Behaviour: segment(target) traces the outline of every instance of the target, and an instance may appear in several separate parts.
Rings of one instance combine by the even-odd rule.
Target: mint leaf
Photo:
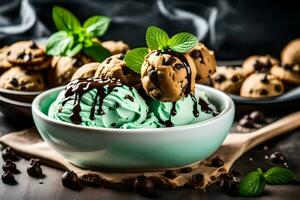
[[[146,48],[136,48],[127,52],[124,59],[128,67],[132,69],[134,71],[138,73],[141,73],[141,67],[144,61],[145,56],[148,54],[148,49]]]
[[[88,47],[84,47],[84,49],[83,49],[85,53],[86,54],[91,57],[95,60],[99,62],[101,62],[107,58],[107,57],[111,56],[111,53],[106,49],[99,43],[97,42],[95,42],[91,45],[93,46]]]
[[[91,17],[85,21],[83,27],[87,30],[85,31],[91,35],[91,36],[96,37],[102,36],[106,32],[111,21],[112,20],[108,17],[102,16],[94,16],[92,17]]]
[[[184,53],[186,52],[195,46],[198,42],[197,37],[192,34],[184,32],[183,33],[179,33],[171,37],[172,38],[168,41],[168,45],[170,49],[179,53]]]
[[[46,49],[46,53],[53,56],[64,55],[65,52],[72,41],[73,38],[68,35],[65,31],[60,31],[56,33],[55,33],[51,36],[49,38],[47,42]]]
[[[77,44],[73,46],[68,48],[65,54],[67,55],[65,56],[71,57],[75,56],[77,54],[82,50],[83,46],[83,45],[79,43],[80,44]]]
[[[261,169],[256,170],[258,171],[249,172],[251,173],[247,174],[241,182],[240,184],[239,193],[240,195],[246,197],[257,196],[262,193],[265,187],[265,183],[266,183],[265,179],[261,171]]]
[[[154,26],[150,26],[147,30],[146,35],[146,42],[148,46],[151,50],[166,49],[167,47],[168,42],[169,38],[168,34],[166,32],[159,28]]]
[[[81,27],[80,23],[76,16],[75,16],[69,11],[61,7],[57,6],[56,5],[53,9],[52,16],[57,29],[59,30],[72,31],[78,29],[82,28]]]
[[[264,173],[264,176],[268,183],[276,185],[285,184],[287,184],[291,182],[296,178],[294,173],[290,170],[285,168],[277,167],[273,167]]]

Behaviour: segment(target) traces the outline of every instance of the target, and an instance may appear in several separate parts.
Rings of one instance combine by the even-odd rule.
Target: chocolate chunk
[[[250,89],[249,93],[252,94],[253,93],[253,89]]]
[[[27,168],[27,172],[29,176],[37,178],[42,178],[44,177],[40,163],[39,159],[31,159],[29,162],[29,166]]]
[[[12,78],[10,82],[14,87],[18,87],[19,85],[18,80],[16,78]]]
[[[3,160],[9,160],[7,159],[14,161],[18,161],[19,159],[17,156],[16,152],[10,147],[7,147],[3,149],[2,152],[2,156]]]
[[[183,167],[185,168],[181,168],[180,171],[182,173],[189,173],[193,170],[192,169],[191,167]]]
[[[135,192],[143,196],[150,197],[156,196],[155,195],[155,186],[152,180],[151,179],[146,177],[142,175],[138,175],[140,176],[137,176],[133,184],[133,185]]]
[[[265,118],[264,114],[260,111],[254,111],[252,112],[251,112],[249,116],[253,121],[253,122],[258,123],[263,123],[265,122]]]
[[[11,51],[7,51],[6,55],[7,54],[8,57],[11,53]]]
[[[214,158],[211,162],[211,166],[213,167],[217,167],[216,168],[220,167],[224,165],[224,161],[219,157]]]
[[[267,84],[269,83],[268,75],[267,73],[261,81],[262,83]]]
[[[23,52],[16,57],[19,59],[23,59],[26,54],[24,53],[26,52]]]
[[[83,187],[81,185],[78,177],[77,174],[72,171],[68,171],[70,170],[67,171],[63,174],[61,179],[63,186],[64,186],[70,189],[75,190],[79,190]]]
[[[260,94],[261,95],[267,95],[268,93],[269,92],[265,89],[261,89]]]
[[[227,194],[232,195],[238,195],[240,182],[239,178],[235,177],[233,174],[227,173],[229,174],[223,174],[221,175],[219,185],[221,190]]]
[[[200,50],[193,50],[190,54],[192,58],[196,59],[203,56],[202,55],[202,54]]]
[[[2,182],[6,184],[13,185],[17,184],[17,181],[15,179],[13,174],[11,173],[13,172],[7,171],[9,172],[4,172],[4,173],[1,178],[2,178]]]
[[[156,71],[155,70],[151,70],[150,72],[149,70],[149,77],[152,82],[156,84],[158,84],[159,80],[158,79],[158,75]]]
[[[281,85],[276,84],[274,87],[275,91],[279,93],[283,90],[282,89]]]
[[[134,102],[134,98],[130,95],[125,95],[124,99],[127,99],[131,101],[132,102]]]
[[[226,79],[226,77],[224,75],[220,74],[218,74],[214,79],[215,82],[220,83],[224,82]]]
[[[183,67],[184,69],[184,65],[182,64],[177,63],[176,65],[175,63],[175,68],[178,70],[182,69]]]
[[[29,47],[32,49],[39,49],[39,48],[35,42],[32,42],[31,46]]]
[[[19,174],[20,172],[17,168],[15,163],[14,163],[10,160],[9,159],[7,160],[3,163],[2,168],[4,172],[8,172],[9,171],[15,174]]]
[[[173,63],[177,61],[176,60],[174,57],[170,57],[168,58],[164,58],[162,62],[162,65],[166,65],[169,66],[173,64]]]
[[[192,175],[192,182],[194,183],[198,183],[203,182],[204,178],[203,174],[196,174]]]
[[[254,126],[254,124],[252,118],[251,119],[249,115],[245,115],[242,119],[239,120],[238,124],[243,127],[249,128],[253,128]]]
[[[268,59],[267,63],[264,63],[258,60],[256,60],[253,66],[255,70],[255,71],[262,72],[268,72],[272,66],[272,64],[270,60]]]
[[[164,176],[170,179],[173,179],[177,177],[176,172],[173,170],[166,170],[164,174]]]
[[[284,164],[286,162],[286,158],[282,153],[278,152],[274,152],[274,153],[270,155],[269,160],[275,164]]]
[[[87,175],[83,175],[81,179],[81,183],[85,185],[96,187],[102,186],[103,185],[103,181],[102,180],[98,175],[88,174]]]
[[[120,60],[123,60],[125,56],[124,54],[121,54],[119,57]]]
[[[238,80],[238,79],[237,75],[235,75],[231,77],[231,81],[233,82],[237,82]]]

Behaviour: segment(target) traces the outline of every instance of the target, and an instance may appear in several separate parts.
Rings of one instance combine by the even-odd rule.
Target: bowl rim
[[[39,95],[33,100],[32,105],[32,112],[33,116],[37,115],[40,118],[44,120],[48,123],[54,124],[58,126],[64,126],[69,128],[73,128],[79,130],[94,131],[100,133],[106,132],[115,133],[121,132],[134,134],[135,133],[141,134],[142,133],[152,133],[164,131],[162,132],[167,133],[174,130],[179,131],[183,131],[189,129],[198,127],[202,127],[215,121],[223,117],[231,111],[234,111],[235,108],[233,100],[225,93],[216,89],[204,85],[196,84],[196,88],[202,88],[209,93],[214,93],[221,98],[224,103],[225,107],[218,115],[214,117],[201,122],[199,122],[192,124],[178,126],[172,127],[150,128],[128,129],[113,128],[95,127],[91,127],[73,124],[53,119],[48,116],[42,112],[39,108],[40,103],[43,98],[51,93],[55,91],[62,90],[65,86],[58,87],[47,90]]]
[[[16,106],[19,106],[29,108],[32,106],[32,103],[29,103],[18,101],[13,100],[5,97],[1,95],[0,96],[0,101],[2,101],[9,104]]]
[[[36,96],[44,92],[45,91],[22,91],[12,90],[1,88],[0,89],[0,93],[2,93],[14,95],[30,96]]]

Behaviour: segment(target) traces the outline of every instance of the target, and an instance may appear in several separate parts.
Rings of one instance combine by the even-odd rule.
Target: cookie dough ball
[[[195,47],[188,52],[188,53],[191,57],[193,60],[197,71],[196,78],[196,83],[203,83],[207,82],[209,78],[216,70],[216,60],[214,54],[214,52],[205,47],[204,44],[203,44],[199,42],[196,47]]]
[[[48,81],[50,86],[53,87],[67,84],[71,79],[73,75],[77,70],[80,67],[85,64],[92,62],[93,61],[89,58],[83,55],[77,55],[77,56],[70,58],[72,57],[54,57],[52,60],[51,64],[52,68],[49,72]]]
[[[243,62],[243,63],[242,67],[246,75],[249,75],[255,72],[269,72],[272,66],[279,63],[279,61],[275,58],[269,55],[262,56],[260,55],[254,55],[249,57]]]
[[[82,66],[78,69],[77,70],[73,75],[71,79],[72,80],[78,79],[81,78],[89,78],[94,77],[94,75],[97,69],[99,68],[100,64],[101,63],[95,62],[91,63],[89,63]]]
[[[274,76],[268,73],[255,73],[246,78],[241,87],[240,94],[240,95],[244,97],[259,98],[263,98],[276,96],[281,95],[284,91],[284,86],[282,82]]]
[[[285,65],[276,65],[271,68],[271,74],[275,76],[276,77],[281,80],[292,84],[296,84],[299,85],[300,83],[300,65],[298,64],[291,65],[287,64],[283,64]]]
[[[40,91],[45,90],[45,86],[44,81],[42,74],[41,74],[37,72],[29,71],[25,70],[20,67],[13,67],[1,75],[0,80],[0,88],[1,88],[20,91]]]
[[[4,47],[0,49],[0,69],[1,71],[6,70],[12,67],[13,66],[7,59],[8,47]]]
[[[125,54],[129,49],[129,48],[128,44],[127,44],[122,41],[115,41],[109,40],[111,41],[105,41],[101,43],[103,47],[107,49],[113,54],[121,54],[119,53]]]
[[[217,69],[216,73],[213,74],[211,78],[211,83],[214,88],[221,90],[225,92],[236,94],[239,93],[239,92],[241,85],[245,78],[242,68],[233,66],[218,66]]]
[[[191,93],[193,93],[195,88],[196,68],[192,59],[188,54],[183,54],[177,53],[173,51],[167,50],[169,51],[151,51],[146,57],[141,69],[142,83],[143,87],[147,94],[153,98],[157,99],[164,102],[175,102]]]
[[[118,54],[109,57],[102,62],[96,71],[95,76],[97,78],[101,78],[108,79],[113,78],[120,79],[120,81],[124,84],[128,86],[132,86],[138,89],[141,85],[141,78],[140,74],[137,73],[130,69],[126,64],[124,60],[124,54]]]
[[[281,53],[281,58],[282,64],[287,64],[291,65],[296,64],[300,64],[300,38],[298,39],[293,40],[286,45],[283,49]]]

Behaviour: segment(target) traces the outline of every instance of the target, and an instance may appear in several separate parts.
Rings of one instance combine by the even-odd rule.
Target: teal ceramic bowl
[[[39,132],[44,140],[60,154],[72,163],[80,167],[92,169],[127,170],[145,170],[156,169],[177,168],[195,163],[209,156],[221,146],[231,127],[234,117],[234,105],[232,100],[224,93],[212,88],[205,86],[197,85],[197,90],[205,91],[210,101],[221,111],[219,115],[211,119],[199,123],[188,125],[169,128],[145,129],[127,129],[105,128],[98,128],[86,127],[53,120],[47,116],[49,107],[63,87],[56,88],[46,91],[35,98],[32,105],[32,110],[34,121]]]

